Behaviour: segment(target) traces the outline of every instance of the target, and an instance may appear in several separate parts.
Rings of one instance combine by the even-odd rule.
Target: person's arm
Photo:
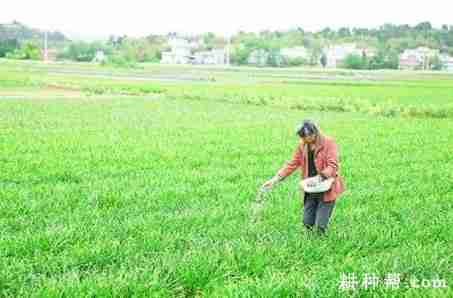
[[[336,143],[333,142],[328,146],[326,156],[327,161],[327,165],[320,173],[321,176],[325,179],[332,177],[336,177],[337,176],[338,166],[338,151]]]
[[[263,184],[263,187],[271,187],[276,183],[281,181],[285,178],[293,173],[298,167],[302,165],[303,160],[301,152],[298,146],[294,152],[291,160],[285,163],[287,164],[281,168],[274,177],[267,181]]]
[[[298,145],[294,152],[291,160],[287,161],[285,165],[278,171],[276,176],[279,176],[281,181],[282,180],[291,175],[298,167],[302,166],[303,162],[303,157],[299,145]]]

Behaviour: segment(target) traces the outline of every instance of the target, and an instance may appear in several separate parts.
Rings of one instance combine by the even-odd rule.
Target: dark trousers
[[[323,202],[322,197],[312,198],[305,192],[304,199],[303,222],[305,226],[311,231],[315,225],[317,229],[320,233],[325,233],[326,230],[335,205],[335,201],[331,202]]]

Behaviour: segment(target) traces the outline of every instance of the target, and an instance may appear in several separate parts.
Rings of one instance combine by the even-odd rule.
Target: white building
[[[95,57],[93,58],[92,62],[98,63],[103,62],[106,58],[106,57],[103,51],[102,50],[98,50],[96,53]]]
[[[222,48],[217,48],[219,49],[214,49],[211,51],[214,57],[214,60],[215,64],[219,64],[222,65],[227,63],[227,54],[226,49]]]
[[[439,50],[432,49],[425,47],[419,47],[415,49],[406,49],[404,52],[400,54],[399,59],[399,68],[408,70],[425,69],[429,69],[430,63],[430,58],[437,56],[439,56]]]
[[[194,63],[197,64],[205,64],[218,65],[222,65],[226,63],[226,53],[225,49],[214,49],[210,51],[204,51],[196,52],[194,55]]]
[[[168,42],[171,48],[171,50],[167,52],[162,52],[162,56],[161,63],[166,64],[188,64],[191,60],[191,53],[192,47],[188,40],[178,37],[175,35],[170,35]]]
[[[326,63],[326,67],[333,68],[341,67],[343,64],[347,56],[352,54],[362,56],[365,50],[365,54],[368,50],[371,56],[372,51],[365,49],[361,49],[356,46],[356,44],[347,44],[330,46],[323,49],[323,53],[325,54],[327,59]]]
[[[162,52],[162,56],[161,63],[166,64],[190,64],[188,63],[202,64],[221,65],[225,64],[226,58],[226,53],[225,49],[214,49],[210,51],[203,51],[195,52],[196,49],[203,46],[203,42],[195,38],[188,39],[176,36],[176,34],[170,34],[169,37],[168,42],[172,50],[166,52]]]

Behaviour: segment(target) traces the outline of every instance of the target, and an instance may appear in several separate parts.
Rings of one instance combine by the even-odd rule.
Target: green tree
[[[325,53],[322,53],[320,60],[320,62],[323,68],[324,66],[324,69],[327,65],[327,57]]]
[[[312,40],[311,43],[311,52],[309,60],[309,64],[313,66],[315,66],[319,65],[320,61],[320,58],[323,53],[322,50],[322,46],[320,42],[316,40]]]
[[[271,66],[276,67],[281,66],[281,59],[280,50],[277,48],[273,48],[269,50],[269,54],[267,60],[267,64]]]
[[[347,55],[344,61],[344,66],[345,68],[354,69],[364,69],[365,67],[365,63],[364,59],[362,55],[354,54],[351,54]]]
[[[434,70],[442,70],[444,66],[439,56],[435,55],[437,56],[430,57],[429,60],[429,64],[431,69]]]
[[[368,67],[371,69],[398,69],[399,63],[399,52],[393,49],[385,47],[386,46],[381,45],[378,49],[377,54],[370,58],[369,65]]]
[[[76,42],[71,42],[58,56],[59,59],[65,59],[82,62],[88,62],[93,60],[95,56],[98,49],[96,44],[80,41]]]
[[[247,64],[247,60],[249,56],[253,50],[252,48],[244,46],[245,45],[240,45],[235,47],[234,47],[230,55],[231,63],[238,65],[243,65]]]
[[[336,33],[328,27],[325,28],[321,31],[320,32],[321,36],[327,39],[332,39],[334,38]]]
[[[415,30],[424,32],[427,31],[432,30],[432,26],[430,22],[422,22],[420,23],[415,26]]]
[[[216,39],[216,35],[214,33],[210,32],[209,32],[202,35],[202,39],[205,47],[207,50],[212,50],[215,46]]]
[[[308,65],[308,61],[305,58],[301,57],[295,57],[293,58],[289,58],[283,59],[282,63],[285,65],[290,66],[297,66]]]
[[[338,36],[341,38],[352,36],[351,35],[350,29],[346,27],[343,27],[338,30]]]
[[[6,54],[6,58],[12,59],[31,60],[39,60],[41,57],[40,50],[38,46],[31,42],[26,42],[20,48]]]
[[[13,52],[20,47],[19,43],[17,39],[7,39],[3,40],[0,40],[0,57],[5,57],[7,53],[12,52]]]

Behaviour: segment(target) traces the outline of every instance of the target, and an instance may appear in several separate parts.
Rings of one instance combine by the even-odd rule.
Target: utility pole
[[[44,62],[48,62],[48,32],[49,31],[45,30],[44,35]]]
[[[226,61],[228,68],[231,64],[230,63],[231,45],[231,33],[229,33],[227,37],[227,44],[226,57]]]

